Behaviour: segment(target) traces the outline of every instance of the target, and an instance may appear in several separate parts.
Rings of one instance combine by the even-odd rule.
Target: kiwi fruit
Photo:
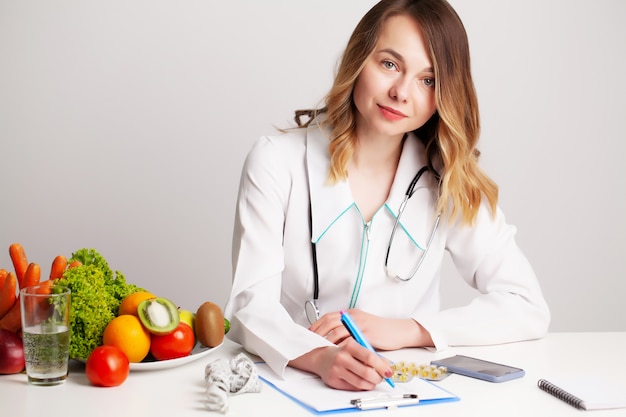
[[[206,301],[198,309],[196,313],[195,327],[197,340],[203,345],[211,348],[220,345],[223,341],[225,333],[225,323],[222,310],[217,304]]]
[[[179,324],[180,320],[179,312],[177,306],[171,301],[165,298],[156,297],[144,300],[138,306],[138,317],[146,329],[151,333],[157,335],[165,335],[174,331]]]

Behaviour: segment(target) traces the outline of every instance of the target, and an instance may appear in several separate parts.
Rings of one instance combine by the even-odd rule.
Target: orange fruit
[[[106,326],[103,335],[103,344],[117,347],[125,353],[128,358],[129,362],[136,363],[140,362],[149,354],[151,340],[150,334],[143,326],[138,317],[129,314],[125,314],[116,317]]]
[[[156,298],[156,296],[148,291],[138,291],[125,297],[122,301],[119,307],[118,316],[128,314],[138,316],[138,305],[143,301],[147,299]]]

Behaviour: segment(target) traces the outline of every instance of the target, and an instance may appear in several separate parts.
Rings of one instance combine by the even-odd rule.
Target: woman
[[[246,159],[240,185],[233,241],[234,286],[224,314],[231,320],[230,337],[264,359],[280,376],[287,365],[318,374],[329,387],[350,390],[370,390],[392,373],[388,362],[357,344],[340,322],[340,310],[348,310],[375,349],[388,350],[406,347],[432,347],[440,349],[456,345],[495,344],[543,337],[547,331],[550,315],[534,272],[514,240],[515,228],[506,224],[497,203],[497,186],[477,167],[479,122],[477,102],[470,72],[469,48],[464,27],[452,7],[443,0],[382,0],[366,14],[353,32],[323,109],[312,112],[314,118],[301,127],[258,140]],[[447,250],[464,281],[481,292],[468,306],[440,311],[439,287],[442,259]],[[409,186],[417,178],[416,184],[401,214],[399,210]]]

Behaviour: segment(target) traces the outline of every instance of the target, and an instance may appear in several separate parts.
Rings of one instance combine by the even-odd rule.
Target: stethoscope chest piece
[[[305,313],[308,320],[310,324],[312,324],[319,319],[320,313],[315,299],[310,299],[305,302]]]

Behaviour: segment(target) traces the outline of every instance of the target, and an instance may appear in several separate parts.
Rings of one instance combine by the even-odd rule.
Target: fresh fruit
[[[162,335],[151,335],[151,341],[150,352],[155,359],[160,360],[168,360],[188,356],[191,352],[195,344],[195,337],[192,328],[184,322],[180,322],[174,330],[168,334]]]
[[[222,310],[217,304],[207,301],[200,306],[197,311],[195,323],[196,327],[196,337],[201,344],[208,347],[215,347],[222,343],[225,335],[224,328],[224,318]]]
[[[13,374],[22,372],[25,367],[24,349],[22,339],[15,333],[11,331],[3,329],[0,329],[0,374]]]
[[[179,315],[180,321],[185,323],[189,325],[194,331],[194,335],[195,333],[195,313],[194,313],[189,310],[179,310]]]
[[[171,333],[178,326],[180,319],[178,309],[173,302],[165,298],[158,297],[144,300],[139,304],[137,310],[139,319],[145,328],[151,333],[157,335],[163,335]]]
[[[93,385],[103,387],[112,387],[121,385],[128,377],[130,370],[129,360],[122,350],[114,346],[104,345],[94,349],[87,360],[85,369],[86,375],[89,380]]]
[[[124,352],[130,362],[135,363],[141,362],[148,354],[150,349],[150,334],[143,326],[137,317],[129,314],[125,314],[117,317],[110,321],[105,328],[103,335],[103,345],[115,346]]]
[[[137,291],[125,297],[120,304],[117,316],[128,314],[138,316],[137,309],[138,311],[138,306],[142,301],[157,297],[149,291]]]

